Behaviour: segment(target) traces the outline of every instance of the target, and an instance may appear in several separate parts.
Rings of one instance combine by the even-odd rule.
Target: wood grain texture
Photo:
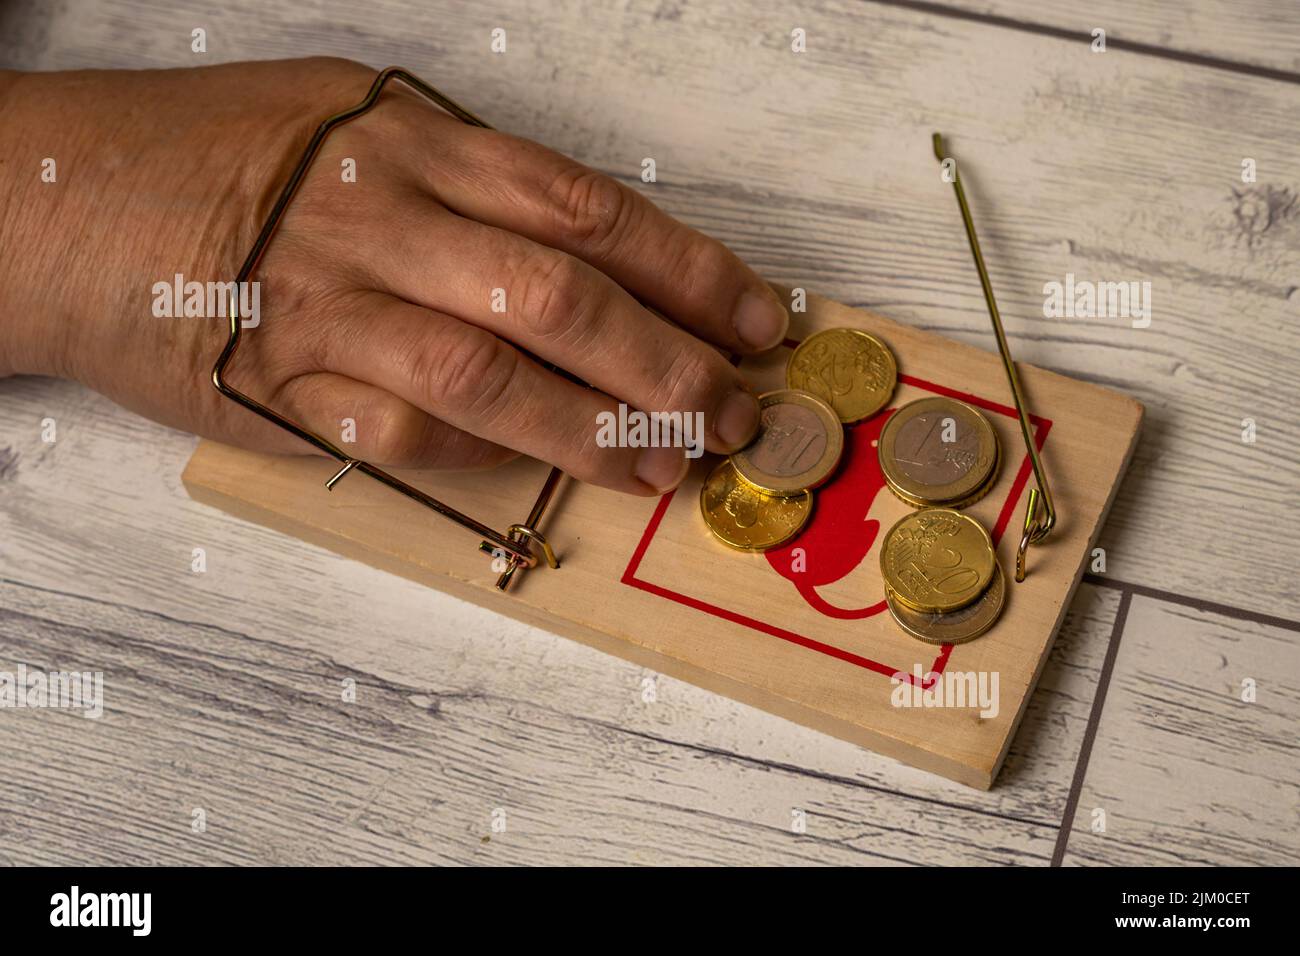
[[[628,3],[616,11],[576,2],[494,7],[388,0],[360,9],[341,0],[162,4],[129,0],[0,3],[0,65],[31,69],[194,65],[188,31],[203,24],[212,37],[210,61],[334,52],[379,66],[401,61],[511,131],[534,137],[635,183],[643,155],[659,160],[660,183],[640,187],[669,210],[730,243],[766,274],[990,348],[993,344],[950,196],[928,154],[928,132],[943,128],[962,167],[1017,356],[1138,395],[1149,408],[1142,447],[1104,535],[1113,575],[1297,618],[1297,536],[1275,533],[1295,523],[1300,273],[1293,86],[1148,57],[1091,55],[1077,43],[943,17],[849,2],[779,7],[759,16],[742,3]],[[4,576],[41,587],[276,641],[398,686],[473,688],[481,675],[503,675],[504,698],[526,695],[542,664],[564,652],[575,690],[552,706],[621,721],[642,712],[614,701],[629,666],[249,525],[234,525],[188,502],[177,479],[193,442],[124,414],[99,397],[60,382],[0,381],[0,553]],[[1063,805],[1096,674],[1068,661],[1051,696],[1052,664],[1043,677],[996,788],[986,795],[931,778],[682,684],[672,710],[649,710],[660,738],[649,764],[697,767],[715,747],[744,761],[788,763],[809,779],[844,777],[926,814],[949,803],[1044,826]],[[1092,279],[1151,279],[1157,307],[1151,328],[1041,318],[1041,286],[1070,272]],[[247,777],[232,757],[214,789],[237,791],[268,857],[305,855],[321,834],[281,841],[255,808],[267,801],[292,829],[311,816],[281,777]],[[168,854],[162,828],[97,806],[64,778],[64,806],[116,836],[104,859]],[[165,788],[126,738],[92,759],[99,788]],[[1295,32],[1275,24],[1231,47],[1242,63],[1294,64]],[[646,826],[698,793],[684,769],[656,803],[636,807]],[[1073,642],[1068,618],[1052,663],[1067,645],[1103,649],[1114,595],[1101,595],[1102,614]],[[43,812],[35,789],[3,804],[7,856],[34,859],[5,822],[21,807],[29,820]],[[87,851],[59,836],[67,821],[48,811],[38,852],[59,861]],[[1198,784],[1173,770],[1151,790],[1180,800]],[[811,51],[799,60],[788,54],[789,28],[806,19]],[[276,740],[270,719],[250,718],[249,753]],[[1213,42],[1254,27],[1246,17],[1210,21]],[[510,27],[511,54],[487,54],[487,29]],[[47,447],[36,436],[46,414],[59,418],[60,442]],[[1202,0],[1177,6],[1184,23],[1222,8]],[[1246,448],[1236,437],[1247,414],[1259,421],[1260,442]],[[620,852],[635,856],[639,826],[622,819]],[[208,575],[189,573],[190,548],[209,549]],[[195,646],[191,631],[177,625],[166,638],[184,654]],[[369,763],[359,770],[369,794],[389,778]],[[1235,821],[1252,836],[1295,821]],[[1240,182],[1241,159],[1258,159],[1259,183]],[[182,843],[190,861],[215,858],[211,848]],[[43,611],[68,602],[36,591]],[[966,848],[962,826],[949,826],[948,839]],[[1152,7],[1121,5],[1130,18]],[[780,776],[765,771],[750,791]],[[14,725],[0,721],[9,749]]]
[[[796,572],[777,566],[778,555],[740,554],[714,540],[699,514],[700,485],[719,458],[701,457],[674,495],[644,500],[572,482],[564,486],[540,527],[560,556],[562,570],[529,572],[505,595],[496,589],[492,562],[464,530],[418,509],[375,481],[353,478],[325,492],[326,462],[311,458],[276,458],[203,442],[185,469],[184,485],[195,499],[564,635],[925,769],[978,787],[990,787],[1134,448],[1143,410],[1125,396],[1021,364],[1020,379],[1035,399],[1035,437],[1070,480],[1054,490],[1059,519],[1050,541],[1032,550],[1027,581],[1008,587],[1007,607],[988,635],[945,652],[907,636],[886,611],[880,552],[885,531],[913,510],[888,492],[877,461],[875,437],[889,414],[913,400],[953,391],[985,410],[1006,462],[988,495],[964,510],[992,533],[1005,575],[1013,570],[1030,467],[1002,362],[992,354],[809,295],[805,312],[791,315],[790,338],[796,342],[830,328],[860,328],[884,342],[897,358],[901,379],[885,411],[845,432],[845,459],[832,483],[816,492],[811,524],[791,545],[805,549],[806,568]],[[523,518],[549,467],[538,462],[521,460],[486,474],[407,473],[411,485],[500,530]],[[933,672],[983,675],[986,702],[936,708],[898,707],[891,675]],[[788,347],[739,366],[759,393],[785,387]],[[846,543],[857,551],[840,562],[828,553]]]
[[[950,784],[664,677],[656,680],[656,701],[643,701],[645,672],[559,638],[522,628],[465,639],[471,610],[453,607],[444,625],[392,634],[372,633],[355,620],[351,658],[381,655],[406,676],[397,682],[326,656],[311,633],[294,645],[225,627],[200,624],[121,605],[0,581],[0,662],[103,670],[105,713],[98,721],[59,711],[9,711],[0,725],[8,772],[0,783],[0,860],[12,863],[220,864],[527,863],[789,864],[1044,863],[1055,841],[1064,795],[1059,786],[1074,758],[1114,607],[1113,595],[1088,587],[1068,619],[1005,773],[1016,785],[985,794]],[[341,702],[341,680],[356,680],[356,703]],[[505,810],[507,832],[492,831],[492,813]],[[194,809],[205,811],[206,832],[191,830]],[[790,830],[794,810],[804,811],[805,833]],[[493,644],[509,656],[488,660]]]
[[[1300,75],[1300,18],[1290,0],[1199,0],[1193,4],[1176,0],[1143,0],[1140,4],[1123,0],[1094,0],[1086,4],[1063,0],[948,0],[941,5],[965,13],[1006,19],[1030,28],[1046,27],[1075,34],[1082,42],[1091,43],[1093,28],[1105,28],[1110,51],[1117,50],[1116,40],[1154,49],[1148,55],[1176,56],[1186,54]]]
[[[573,846],[534,842],[497,860],[699,862],[709,855],[693,845],[678,853],[677,827],[719,831],[712,863],[781,858],[792,808],[807,808],[814,840],[824,825],[850,841],[873,818],[903,834],[939,819],[945,837],[909,858],[916,862],[1046,862],[1051,854],[1117,603],[1114,593],[1082,585],[994,790],[976,792],[669,678],[658,677],[655,705],[642,702],[643,682],[651,672],[190,502],[177,480],[194,440],[136,418],[74,384],[31,378],[4,382],[5,418],[0,421],[0,538],[4,584],[0,606],[13,613],[0,626],[0,668],[57,661],[105,671],[107,715],[99,724],[59,712],[2,712],[0,745],[22,771],[5,776],[0,821],[22,817],[40,836],[0,823],[1,853],[14,862],[127,861],[394,862],[402,859],[475,861],[493,808],[516,805],[525,780],[546,793],[552,827],[587,828]],[[398,845],[347,839],[347,819],[374,794],[384,827],[404,835]],[[194,799],[219,808],[225,843],[194,840],[188,828]],[[434,744],[420,707],[448,714],[460,706],[484,711]],[[457,814],[410,828],[393,807],[414,805],[446,798]],[[354,717],[337,695],[345,676],[355,676],[366,717]],[[408,726],[407,746],[425,757],[393,764],[403,752],[377,727]],[[70,750],[78,755],[77,778],[50,767],[48,756]],[[41,442],[40,421],[49,416],[61,424],[57,443]],[[829,838],[810,857],[867,862],[868,856],[837,856]],[[68,829],[112,835],[105,844],[68,838]],[[206,548],[208,572],[191,572],[191,548]],[[341,805],[324,818],[316,779]],[[898,843],[894,836],[872,853],[884,861]],[[987,844],[991,824],[1001,827],[997,854]],[[754,826],[756,806],[779,816]],[[629,765],[601,785],[606,768]],[[712,767],[706,784],[693,774]]]
[[[507,8],[386,0],[361,10],[341,2],[168,6],[122,0],[106,4],[73,3],[47,14],[52,42],[33,65],[193,65],[188,32],[200,22],[210,31],[210,61],[319,52],[408,66],[504,129],[535,138],[628,181],[675,214],[727,242],[773,281],[796,285],[991,349],[992,335],[951,194],[930,153],[930,133],[939,128],[962,165],[989,266],[1018,359],[1132,393],[1149,408],[1146,437],[1103,540],[1117,574],[1155,586],[1221,597],[1254,594],[1285,615],[1300,617],[1300,593],[1286,569],[1300,563],[1300,536],[1270,533],[1293,501],[1300,461],[1300,380],[1290,374],[1300,342],[1300,164],[1293,146],[1300,91],[1294,85],[1137,56],[1094,55],[1083,44],[909,10],[841,0],[756,17],[745,3],[634,3],[615,9],[575,1]],[[1151,282],[1151,327],[1135,330],[1126,319],[1045,319],[1043,286],[1071,274],[1088,280]],[[796,15],[812,40],[806,54],[791,53],[788,35]],[[490,29],[504,25],[513,39],[505,56],[488,52]],[[657,160],[659,183],[640,184],[640,162],[647,154]],[[1244,446],[1240,437],[1244,418],[1257,422],[1258,442]],[[1242,158],[1256,160],[1258,182],[1242,183]]]
[[[1142,596],[1133,597],[1065,861],[1083,865],[1296,865],[1300,860],[1300,750],[1294,733],[1300,716],[1300,627],[1290,630],[1256,624]],[[1104,812],[1105,832],[1093,832],[1097,809]],[[1243,701],[1247,680],[1254,683],[1255,701]]]

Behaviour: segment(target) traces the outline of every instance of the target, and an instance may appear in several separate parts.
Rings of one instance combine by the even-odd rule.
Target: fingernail
[[[688,470],[689,462],[681,448],[667,447],[652,447],[644,450],[638,458],[635,473],[637,478],[662,494],[676,487],[684,478]]]
[[[720,405],[714,420],[714,432],[718,439],[730,447],[738,449],[750,441],[757,429],[759,421],[759,403],[752,393],[738,389],[730,393]]]
[[[784,339],[788,328],[789,318],[787,311],[775,298],[753,291],[747,291],[740,297],[733,315],[733,323],[739,339],[752,349],[763,350],[774,347]]]

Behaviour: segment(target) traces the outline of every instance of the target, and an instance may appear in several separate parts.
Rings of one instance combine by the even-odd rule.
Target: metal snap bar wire
[[[371,110],[389,79],[398,79],[465,124],[491,129],[488,124],[403,68],[389,67],[378,74],[362,102],[325,120],[316,130],[266,220],[236,279],[236,294],[229,297],[229,338],[212,371],[212,383],[223,396],[232,400],[340,462],[342,466],[325,484],[330,491],[350,471],[363,473],[483,538],[480,548],[504,558],[508,565],[495,584],[498,589],[505,590],[517,570],[536,567],[537,559],[530,542],[540,545],[550,568],[560,567],[552,547],[537,528],[563,473],[557,468],[552,468],[524,524],[512,525],[506,535],[498,532],[376,466],[357,460],[328,441],[231,386],[225,379],[226,370],[240,343],[242,329],[238,294],[257,267],[270,240],[326,137],[336,128]]]
[[[1009,381],[1026,448],[1032,464],[1036,486],[1029,490],[1023,532],[1017,551],[1015,581],[1022,582],[1026,575],[1026,557],[1029,546],[1046,538],[1056,523],[1057,515],[1050,489],[1035,443],[1023,393],[1015,365],[1011,355],[958,170],[954,159],[951,169],[952,180],[970,248],[978,273],[1003,364]],[[941,134],[933,133],[933,152],[942,165],[949,157],[945,152]]]

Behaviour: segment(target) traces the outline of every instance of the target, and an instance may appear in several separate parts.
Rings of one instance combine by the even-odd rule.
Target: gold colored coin
[[[935,396],[911,402],[894,412],[883,426],[878,444],[879,464],[890,488],[903,500],[920,505],[960,507],[979,499],[994,482],[1000,459],[1000,448],[996,433],[987,418],[971,405],[947,397]]]
[[[777,495],[797,495],[822,483],[832,474],[842,455],[844,440],[842,425],[830,407],[810,394],[796,390],[786,389],[760,395],[760,426],[754,441],[747,447],[733,454],[730,459],[740,477],[760,490]]]
[[[952,509],[926,508],[905,516],[886,533],[881,548],[881,571],[887,591],[893,591],[898,600],[911,609],[926,613],[939,613],[953,611],[973,603],[989,584],[996,565],[995,551],[987,531],[974,518]]]
[[[901,628],[917,639],[932,644],[957,644],[972,640],[988,631],[999,618],[1005,607],[1006,588],[1004,576],[996,562],[992,579],[985,591],[972,603],[963,608],[944,613],[925,613],[915,611],[900,602],[892,592],[886,590],[886,598],[890,612]]]
[[[889,348],[872,335],[856,329],[836,328],[819,332],[806,339],[796,348],[787,365],[786,382],[789,387],[813,394],[831,407],[842,423],[849,424],[872,416],[886,405],[893,393],[897,382],[897,363]]]
[[[813,494],[807,491],[784,497],[764,493],[740,479],[730,462],[723,460],[708,476],[701,488],[700,507],[705,523],[716,537],[730,547],[746,551],[766,551],[783,544],[799,533],[807,523],[812,511]]]

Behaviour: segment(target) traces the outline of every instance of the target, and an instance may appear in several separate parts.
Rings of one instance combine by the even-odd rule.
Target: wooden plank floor
[[[1083,585],[995,790],[973,792],[192,504],[178,481],[194,440],[135,418],[76,385],[39,379],[0,380],[0,667],[76,665],[105,672],[106,715],[98,722],[55,711],[0,712],[0,744],[13,771],[0,776],[0,857],[13,862],[286,862],[1033,863],[1300,862],[1296,748],[1300,453],[1300,163],[1294,151],[1300,84],[1268,73],[1296,69],[1300,22],[1275,17],[1264,31],[1239,22],[1236,7],[1198,2],[1185,21],[1132,18],[1119,30],[1157,50],[1095,53],[1058,4],[879,4],[832,0],[757,17],[743,2],[633,2],[613,11],[572,0],[519,6],[385,0],[364,11],[343,1],[209,4],[77,0],[0,6],[0,65],[34,69],[194,65],[189,30],[207,28],[211,61],[320,52],[410,66],[502,127],[541,140],[637,185],[671,211],[728,242],[772,280],[813,290],[990,348],[993,342],[950,194],[929,154],[929,132],[943,129],[961,162],[1014,349],[1022,359],[1128,392],[1148,405],[1147,431],[1103,537],[1109,570]],[[1042,286],[1071,272],[1081,279],[1152,282],[1152,324],[1043,317]],[[490,56],[486,37],[499,24],[510,32],[510,54]],[[661,182],[645,186],[635,177],[643,155],[656,157]],[[789,52],[791,28],[808,30],[808,53]],[[207,573],[190,572],[192,548],[207,550]],[[1258,183],[1241,182],[1241,159],[1256,159]],[[1240,442],[1244,417],[1256,419],[1258,442]],[[42,419],[58,421],[58,442],[41,441]],[[1257,680],[1256,703],[1240,700],[1244,678]],[[355,704],[339,699],[347,678],[359,688]],[[195,808],[208,814],[205,833],[190,827]]]

